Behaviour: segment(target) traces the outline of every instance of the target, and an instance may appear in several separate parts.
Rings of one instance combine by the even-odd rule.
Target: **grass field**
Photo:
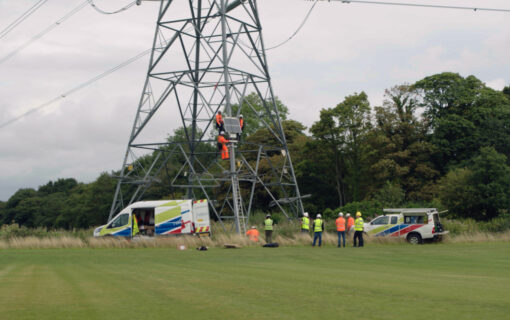
[[[453,319],[510,319],[510,245],[506,243],[451,244],[416,246],[402,245],[374,245],[363,248],[301,247],[224,249],[215,248],[204,252],[193,250],[180,251],[166,248],[118,249],[80,249],[0,250],[0,319]]]

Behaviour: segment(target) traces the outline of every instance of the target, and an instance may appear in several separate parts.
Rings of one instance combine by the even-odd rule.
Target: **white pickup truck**
[[[375,236],[385,236],[406,238],[407,241],[413,244],[422,244],[423,240],[430,239],[437,241],[442,240],[442,236],[449,232],[444,230],[439,218],[439,213],[436,208],[396,208],[392,209],[383,209],[385,215],[377,217],[368,223],[364,223],[364,230],[367,234]]]

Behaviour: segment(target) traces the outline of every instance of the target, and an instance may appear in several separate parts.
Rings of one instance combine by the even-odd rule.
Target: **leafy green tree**
[[[313,168],[316,170],[307,171],[311,173],[319,171],[320,173],[316,176],[322,176],[330,180],[332,176],[323,174],[332,168],[334,172],[333,186],[336,191],[337,202],[333,204],[335,207],[344,205],[346,197],[345,193],[346,189],[345,181],[345,162],[342,154],[345,143],[345,128],[340,127],[336,121],[337,113],[335,109],[322,109],[320,113],[320,119],[311,126],[311,131],[316,140],[312,141],[308,144],[308,152],[310,155],[308,167],[304,172]],[[315,184],[328,187],[329,183],[325,183],[322,178]],[[326,190],[319,190],[323,192]]]
[[[470,158],[483,146],[492,146],[500,153],[510,156],[510,111],[509,101],[503,93],[487,87],[480,80],[473,76],[463,77],[454,73],[441,73],[423,79],[415,83],[414,87],[420,94],[422,98],[421,105],[425,108],[424,115],[430,125],[431,137],[430,141],[438,147],[440,151],[435,162],[441,167],[442,172],[446,172],[451,168]]]
[[[492,147],[483,147],[478,155],[471,160],[469,166],[465,168],[458,168],[451,171],[442,179],[439,193],[441,202],[454,214],[461,217],[468,217],[480,220],[490,220],[507,211],[510,206],[510,167],[506,164],[507,160],[506,156],[499,153]]]
[[[324,175],[322,186],[334,186],[337,201],[333,204],[328,201],[328,206],[334,207],[343,206],[346,202],[363,198],[367,179],[364,175],[369,151],[367,141],[368,134],[371,128],[370,109],[367,95],[363,92],[347,97],[334,108],[321,110],[320,119],[312,125],[311,130],[315,141],[308,144],[309,154],[308,167],[323,170],[309,177]],[[314,163],[318,161],[323,163]]]
[[[420,121],[417,115],[419,108],[417,92],[410,86],[401,84],[386,91],[383,106],[375,108],[375,119],[376,127],[372,130],[369,141],[372,147],[370,171],[372,176],[371,193],[376,192],[382,187],[387,187],[388,183],[392,185],[398,185],[405,191],[406,199],[411,200],[431,200],[434,193],[435,180],[439,178],[439,171],[434,168],[433,157],[437,148],[427,141],[427,127],[426,122]]]
[[[510,86],[506,86],[502,91],[504,95],[505,94],[510,101]]]
[[[368,179],[365,174],[366,172],[368,156],[371,150],[367,142],[368,135],[371,129],[371,111],[368,97],[364,91],[360,93],[347,96],[344,101],[337,105],[335,109],[337,116],[338,126],[343,132],[344,142],[343,153],[348,173],[346,180],[350,190],[350,196],[353,201],[360,201],[364,196],[364,192],[363,188]]]

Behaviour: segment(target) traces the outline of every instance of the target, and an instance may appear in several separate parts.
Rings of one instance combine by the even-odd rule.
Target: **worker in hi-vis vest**
[[[338,236],[338,247],[341,247],[342,245],[341,239],[342,240],[343,238],[343,247],[345,247],[345,235],[346,225],[346,221],[343,216],[343,214],[344,213],[340,212],[335,222],[337,230]]]
[[[304,233],[309,233],[310,223],[308,212],[304,212],[301,221],[301,232]]]
[[[221,111],[218,111],[217,115],[216,116],[216,128],[220,131],[218,132],[224,131],[224,122],[223,120]]]
[[[322,243],[322,233],[324,230],[324,222],[321,218],[321,214],[317,214],[316,218],[313,223],[314,237],[314,238],[312,246],[315,246],[317,239],[319,240],[319,245],[317,246],[321,247]]]
[[[221,156],[222,160],[226,160],[229,159],[229,153],[227,143],[231,142],[225,138],[226,135],[224,131],[221,131],[219,137],[218,135],[217,144],[218,149],[221,153]]]
[[[359,240],[358,247],[363,247],[364,243],[363,239],[364,223],[361,213],[359,210],[356,214],[356,218],[354,226],[355,234],[354,232],[353,245],[355,248],[357,245],[357,239]]]
[[[137,219],[136,215],[132,215],[133,219],[133,229],[132,236],[134,236],[139,233],[139,231]]]
[[[252,226],[246,233],[250,240],[254,242],[259,242],[259,235],[260,235],[258,230],[257,230],[256,226]]]
[[[238,133],[237,136],[237,140],[239,141],[241,140],[241,136],[244,131],[244,126],[245,124],[244,119],[242,114],[240,115],[239,116],[239,122],[241,130],[241,133]]]
[[[264,227],[265,233],[266,243],[272,243],[272,237],[274,222],[271,218],[270,214],[266,215],[266,219],[264,221]]]
[[[346,217],[347,219],[347,223],[346,230],[349,235],[351,234],[352,230],[354,227],[354,221],[353,217],[351,217],[350,213],[347,213]]]

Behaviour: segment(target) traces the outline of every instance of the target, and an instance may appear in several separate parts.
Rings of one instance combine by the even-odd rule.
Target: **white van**
[[[208,204],[207,200],[164,200],[160,201],[143,201],[134,203],[125,208],[118,214],[107,224],[94,229],[94,237],[113,236],[132,237],[135,223],[133,217],[136,217],[139,235],[152,237],[185,234],[210,235],[211,230]]]
[[[396,208],[394,209],[383,209],[385,215],[377,217],[368,223],[364,223],[364,231],[370,235],[377,236],[386,236],[406,238],[408,242],[415,244],[421,244],[426,239],[432,239],[438,241],[442,240],[442,236],[449,232],[444,230],[439,218],[439,213],[436,208],[414,208],[410,209],[404,208]]]

